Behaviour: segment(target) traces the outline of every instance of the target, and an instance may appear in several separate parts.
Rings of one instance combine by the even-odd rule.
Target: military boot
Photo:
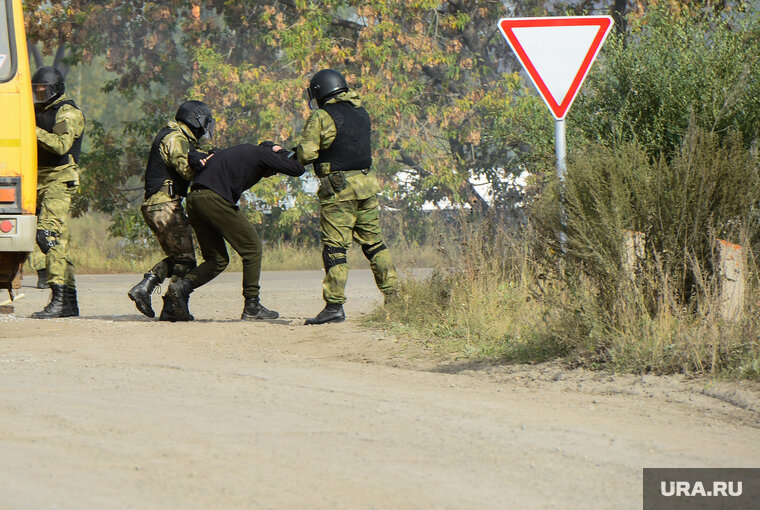
[[[159,321],[167,321],[174,322],[177,320],[174,312],[174,308],[170,299],[166,295],[162,296],[163,302],[163,306],[159,317]]]
[[[159,277],[152,273],[145,273],[142,281],[136,285],[128,292],[128,296],[135,304],[138,310],[143,314],[151,318],[156,316],[151,304],[151,294],[154,289],[159,283]]]
[[[159,317],[159,321],[165,321],[176,322],[179,320],[176,315],[174,309],[172,302],[168,297],[169,296],[163,295],[163,307]],[[190,314],[187,320],[192,321],[194,320],[194,316]]]
[[[279,318],[279,313],[268,309],[262,305],[261,305],[258,297],[246,298],[244,307],[241,318],[243,320],[269,320]]]
[[[51,299],[49,303],[42,311],[36,312],[31,315],[32,318],[41,319],[45,319],[63,317],[64,286],[56,284],[50,284],[51,292]]]
[[[173,308],[174,321],[188,321],[193,320],[193,316],[189,312],[189,296],[193,289],[191,282],[186,279],[182,279],[170,284],[167,290],[166,295]]]
[[[63,306],[62,317],[79,317],[79,310],[78,306],[76,288],[72,286],[64,286],[63,302]]]
[[[345,319],[345,315],[342,304],[337,304],[327,303],[325,307],[316,317],[306,320],[304,325],[310,325],[343,322]]]
[[[42,269],[37,271],[38,278],[37,281],[36,288],[41,289],[45,289],[49,288],[48,281],[47,283],[48,278],[48,274],[47,269]]]

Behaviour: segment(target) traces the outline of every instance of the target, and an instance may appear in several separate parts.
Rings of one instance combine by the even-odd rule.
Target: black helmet
[[[65,89],[63,74],[56,68],[51,66],[42,66],[36,71],[32,77],[32,81],[33,101],[36,107],[47,106],[64,93]]]
[[[346,81],[342,74],[332,69],[324,69],[319,71],[311,78],[307,93],[309,100],[309,105],[311,108],[311,101],[316,100],[318,105],[321,107],[327,99],[341,92],[347,92],[349,89]]]
[[[184,103],[180,106],[175,117],[177,121],[182,122],[188,126],[198,140],[206,134],[209,138],[213,135],[215,124],[210,108],[204,103],[196,100],[192,100]]]

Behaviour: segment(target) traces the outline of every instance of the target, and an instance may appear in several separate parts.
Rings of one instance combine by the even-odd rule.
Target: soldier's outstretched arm
[[[36,131],[38,142],[47,150],[55,154],[62,155],[69,152],[76,139],[82,135],[85,125],[85,121],[84,116],[81,111],[68,105],[64,105],[58,112],[56,118],[56,122],[51,133],[37,126]]]
[[[305,168],[297,159],[288,157],[289,151],[278,145],[274,145],[271,147],[262,146],[265,150],[260,151],[260,160],[263,165],[271,170],[265,176],[270,176],[276,173],[280,173],[295,177],[299,177],[305,173]],[[277,150],[274,148],[280,148]]]

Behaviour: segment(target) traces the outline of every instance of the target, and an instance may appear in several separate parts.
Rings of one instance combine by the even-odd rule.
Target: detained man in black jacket
[[[254,227],[236,205],[242,193],[266,177],[270,177],[277,173],[298,177],[306,171],[303,165],[296,159],[289,157],[290,153],[272,142],[265,142],[259,145],[243,144],[217,151],[211,155],[191,150],[187,159],[198,173],[187,199],[186,211],[191,225],[196,234],[204,261],[186,274],[184,278],[170,285],[166,295],[174,303],[177,320],[190,320],[188,297],[191,292],[219,275],[229,263],[229,257],[225,245],[225,239],[241,257],[243,265],[243,293],[245,303],[242,315],[243,320],[276,319],[280,314],[264,307],[259,301],[262,245],[259,235]]]

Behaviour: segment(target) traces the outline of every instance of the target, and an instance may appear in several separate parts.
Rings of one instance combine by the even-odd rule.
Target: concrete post
[[[645,257],[645,243],[646,239],[644,233],[630,230],[624,230],[624,242],[623,265],[625,271],[633,281],[635,277],[636,271]]]
[[[721,316],[726,320],[737,320],[741,318],[743,313],[746,275],[744,251],[742,246],[718,239],[719,259],[718,269],[719,285],[719,296]]]

